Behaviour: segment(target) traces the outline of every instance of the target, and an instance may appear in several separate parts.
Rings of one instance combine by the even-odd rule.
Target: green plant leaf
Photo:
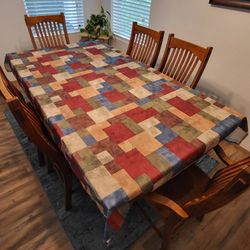
[[[87,20],[87,24],[85,28],[84,29],[79,26],[80,30],[80,32],[86,32],[91,36],[96,36],[97,38],[101,35],[105,35],[108,36],[111,34],[110,23],[109,19],[106,14],[107,13],[110,17],[110,13],[109,12],[104,10],[103,6],[101,6],[101,10],[100,14],[91,14],[90,18]]]

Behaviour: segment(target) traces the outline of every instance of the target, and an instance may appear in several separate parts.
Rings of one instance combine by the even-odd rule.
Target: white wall
[[[155,29],[165,31],[165,40],[162,47],[165,46],[167,37],[169,33],[175,33],[177,37],[185,39],[204,46],[213,46],[214,48],[207,66],[199,83],[199,88],[215,94],[221,98],[224,103],[233,107],[247,116],[250,124],[250,13],[246,11],[217,7],[213,7],[208,4],[209,0],[190,0],[186,1],[174,0],[152,0],[152,5],[150,21],[150,26]],[[115,39],[114,44],[117,48],[125,51],[127,47],[127,43],[120,39]],[[243,141],[244,146],[250,149],[250,136]],[[110,9],[110,0],[103,0],[104,6]],[[164,52],[162,48],[161,54]]]
[[[95,14],[99,13],[99,12],[101,8],[101,0],[84,0],[84,8],[85,20],[89,18],[91,14]]]
[[[25,10],[24,9],[23,2],[19,0],[11,0],[13,1],[5,0],[1,0],[0,7],[0,63],[3,67],[4,58],[6,53],[9,52],[20,51],[20,50],[32,48],[31,42],[25,26],[24,19]]]

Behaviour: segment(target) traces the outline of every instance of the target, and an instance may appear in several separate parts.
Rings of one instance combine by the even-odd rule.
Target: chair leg
[[[66,211],[70,210],[72,202],[72,175],[71,173],[67,176],[66,176],[64,185],[65,193],[65,209]]]
[[[40,166],[44,166],[46,163],[45,158],[43,153],[37,149],[38,158],[39,164]]]
[[[63,183],[64,187],[64,206],[66,211],[68,211],[71,207],[72,188],[72,173],[70,167],[65,164],[62,163],[61,165],[55,164],[53,165],[53,169],[55,169],[60,178]]]
[[[48,158],[47,160],[47,174],[49,174],[53,172],[54,168],[53,169],[53,164]]]
[[[161,238],[163,238],[163,235],[160,231],[156,226],[149,216],[148,216],[144,210],[138,202],[136,202],[137,207],[141,210],[142,213],[145,218],[149,223],[151,226],[156,232],[159,236]]]
[[[204,219],[204,215],[196,217],[196,219],[200,222]]]
[[[161,249],[164,250],[168,249],[168,245],[172,235],[175,230],[180,226],[183,221],[180,217],[174,214],[172,215],[170,215],[169,218],[167,218],[165,226],[165,230],[162,242]]]

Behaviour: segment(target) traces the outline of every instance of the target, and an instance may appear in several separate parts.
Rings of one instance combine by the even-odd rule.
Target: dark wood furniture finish
[[[38,118],[34,112],[29,106],[24,104],[18,97],[9,90],[9,81],[3,73],[2,68],[0,71],[0,93],[3,97],[8,105],[8,106],[15,118],[19,125],[22,129],[31,142],[37,146],[38,150],[47,156],[50,162],[61,178],[65,188],[65,209],[68,210],[71,206],[72,182],[72,173],[70,167],[61,152],[57,148],[57,147],[50,138],[45,128]]]
[[[250,1],[248,0],[210,0],[209,3],[213,5],[218,5],[222,6],[233,7],[245,9],[250,9]]]
[[[165,51],[158,70],[169,76],[179,82],[186,85],[192,75],[193,79],[189,86],[194,89],[197,85],[205,68],[211,54],[213,48],[211,47],[204,48],[189,42],[176,38],[175,38],[174,34],[170,34],[167,43]]]
[[[12,96],[16,96],[22,103],[24,105],[29,107],[27,108],[33,109],[31,104],[30,102],[26,102],[25,98],[21,92],[13,83],[8,80],[2,68],[0,66],[0,76],[2,80],[2,84],[4,84],[5,88],[1,88],[1,90],[3,93],[2,95],[6,97],[9,96],[9,91]],[[43,153],[39,151],[39,149],[37,150],[38,155],[38,159],[40,167],[45,165],[45,159]]]
[[[131,36],[128,47],[127,51],[127,55],[131,56],[132,58],[152,67],[154,67],[156,63],[160,50],[162,42],[164,35],[164,31],[160,31],[158,32],[154,30],[138,25],[137,22],[133,22]]]
[[[155,206],[165,220],[166,220],[165,231],[163,235],[156,227],[156,230],[163,239],[162,248],[166,249],[171,235],[177,227],[181,225],[187,218],[194,217],[201,219],[206,214],[215,210],[225,205],[237,197],[250,186],[250,154],[248,151],[248,156],[241,160],[236,162],[234,162],[226,155],[221,147],[218,145],[216,151],[221,160],[228,165],[225,168],[218,170],[211,179],[195,165],[188,168],[180,174],[155,191],[147,195],[146,198],[151,204]],[[237,146],[239,151],[243,149]]]
[[[34,38],[34,33],[36,34],[38,42],[39,42],[40,48],[51,48],[55,47],[62,46],[66,43],[69,44],[69,37],[67,31],[64,13],[60,13],[59,15],[37,16],[29,16],[25,15],[25,22],[28,29],[29,33],[33,46],[35,50],[38,49],[38,48],[35,36]]]
[[[3,93],[3,95],[7,97],[8,95],[10,98],[11,94],[10,96],[9,92],[14,96],[18,97],[20,101],[22,101],[25,105],[26,103],[25,99],[24,97],[20,90],[11,82],[8,80],[1,66],[0,67],[0,75],[2,82],[3,85],[4,83],[5,88],[1,88],[1,90]]]

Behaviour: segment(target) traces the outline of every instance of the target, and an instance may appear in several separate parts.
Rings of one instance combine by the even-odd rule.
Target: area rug
[[[9,110],[5,110],[5,114],[14,132],[26,154],[45,191],[66,233],[74,248],[78,250],[100,250],[106,248],[103,242],[104,223],[105,223],[103,216],[97,208],[95,204],[81,188],[72,196],[72,207],[69,211],[65,211],[63,206],[64,196],[64,189],[56,173],[47,174],[44,166],[39,166],[36,149],[34,145],[30,143],[12,115]],[[127,249],[146,231],[149,226],[149,224],[143,216],[137,206],[132,206],[125,223],[121,230],[117,233],[113,234],[112,239],[112,244],[108,249],[115,250],[120,250]],[[216,165],[216,161],[205,156],[205,160],[199,163],[201,168],[205,171],[209,171]],[[140,205],[144,208],[148,215],[154,220],[158,217],[156,213],[144,200],[139,200]],[[74,188],[80,185],[75,178],[74,183]]]

